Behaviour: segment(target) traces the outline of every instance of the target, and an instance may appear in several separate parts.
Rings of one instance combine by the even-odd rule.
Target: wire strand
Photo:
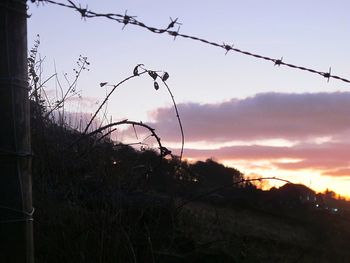
[[[103,17],[115,21],[115,22],[123,24],[123,29],[129,24],[143,28],[153,33],[160,34],[166,33],[171,36],[175,39],[179,37],[196,41],[209,45],[220,48],[225,50],[226,54],[231,51],[259,59],[269,61],[278,66],[284,66],[319,75],[327,79],[328,82],[331,79],[335,79],[343,82],[350,83],[349,79],[339,76],[331,74],[331,70],[325,72],[302,66],[288,63],[285,62],[281,59],[277,59],[265,56],[240,49],[224,43],[219,43],[211,41],[195,36],[183,34],[179,32],[182,24],[177,21],[178,19],[173,20],[164,28],[158,28],[146,25],[146,24],[136,19],[136,16],[129,16],[125,11],[125,15],[114,13],[97,13],[93,11],[88,9],[88,5],[84,8],[79,5],[79,6],[72,1],[67,0],[69,4],[62,3],[51,0],[30,0],[34,3],[38,3],[36,4],[39,5],[39,3],[46,3],[63,7],[71,9],[76,11],[80,14],[83,19],[90,18]],[[177,24],[178,28],[176,31],[172,30]]]
[[[10,223],[21,222],[34,221],[33,216],[35,209],[36,208],[32,207],[31,211],[25,211],[10,207],[2,205],[0,205],[0,210],[5,210],[23,215],[24,217],[13,218],[2,220],[0,220],[0,224]]]

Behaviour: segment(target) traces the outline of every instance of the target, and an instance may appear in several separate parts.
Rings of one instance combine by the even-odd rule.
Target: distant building
[[[301,184],[296,184],[288,183],[274,191],[278,192],[278,196],[280,204],[284,205],[291,208],[294,207],[301,206],[313,208],[313,209],[326,211],[330,213],[337,214],[340,212],[339,202],[340,201],[323,194],[317,193],[311,189]]]
[[[280,202],[280,204],[284,205],[288,207],[294,207],[302,205],[305,206],[320,207],[322,203],[323,205],[323,200],[320,195],[316,194],[316,192],[309,188],[301,184],[296,184],[288,183],[277,189],[277,195]]]

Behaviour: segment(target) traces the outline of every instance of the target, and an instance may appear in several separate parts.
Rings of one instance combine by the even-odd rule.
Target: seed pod
[[[134,76],[138,76],[139,75],[138,70],[138,65],[134,68],[133,73]]]
[[[166,72],[165,71],[162,77],[162,80],[165,81],[169,78],[169,74]]]
[[[138,76],[139,75],[138,70],[139,67],[142,66],[143,66],[143,64],[140,64],[136,65],[133,71],[133,75],[136,76]]]
[[[159,88],[159,86],[157,82],[155,80],[154,85],[155,90],[158,90]]]
[[[158,76],[156,72],[152,71],[148,71],[148,74],[155,80],[157,79],[157,75]]]

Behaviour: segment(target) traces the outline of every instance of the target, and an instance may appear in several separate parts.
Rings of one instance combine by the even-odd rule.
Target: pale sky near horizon
[[[321,191],[328,187],[344,195],[350,195],[350,163],[347,157],[350,131],[350,84],[331,79],[328,83],[322,76],[280,66],[230,51],[226,56],[225,50],[186,39],[178,38],[174,41],[171,36],[154,34],[139,27],[128,25],[122,30],[123,25],[103,18],[81,19],[79,14],[69,9],[49,4],[37,6],[28,2],[31,16],[28,20],[28,47],[33,44],[36,34],[40,35],[40,54],[45,57],[44,75],[49,76],[54,70],[54,61],[59,74],[66,72],[73,76],[73,68],[79,55],[87,56],[90,63],[90,71],[83,73],[78,85],[88,106],[79,109],[94,111],[105,94],[105,89],[98,86],[100,82],[116,83],[131,74],[135,64],[143,63],[147,68],[167,71],[170,76],[168,81],[183,117],[186,140],[185,156],[191,158],[213,157],[229,165],[237,167],[245,173],[283,177],[297,183],[301,182]],[[332,73],[350,79],[350,28],[350,1],[300,1],[255,0],[245,1],[100,1],[74,1],[95,12],[129,14],[148,25],[162,28],[168,25],[170,18],[179,18],[181,25],[180,32],[220,43],[231,44],[238,48],[278,59],[282,57],[285,62],[324,71],[332,66]],[[176,131],[176,120],[171,107],[171,101],[164,87],[155,92],[150,77],[142,77],[122,85],[110,99],[108,111],[115,120],[125,118],[152,123],[157,128],[163,141],[177,149],[179,137],[171,132]],[[254,151],[259,151],[260,156],[252,155]],[[74,104],[72,110],[78,109]]]

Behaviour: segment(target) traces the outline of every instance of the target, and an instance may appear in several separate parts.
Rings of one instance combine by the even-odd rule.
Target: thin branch
[[[170,94],[173,104],[176,114],[176,115],[180,129],[181,135],[181,149],[179,159],[181,162],[182,158],[184,149],[185,139],[182,123],[180,117],[178,110],[177,105],[175,101],[174,97],[167,83],[162,79],[162,81],[166,87],[169,94]]]
[[[75,70],[76,75],[73,82],[71,84],[63,95],[63,89],[58,77],[56,69],[56,65],[55,68],[56,81],[61,89],[62,97],[59,101],[58,99],[55,107],[53,107],[48,113],[47,112],[45,117],[47,117],[55,110],[61,107],[64,107],[64,104],[70,92],[76,88],[76,85],[78,80],[80,76],[82,71],[84,70],[86,65],[89,65],[89,63],[85,57],[80,56],[79,59],[80,62],[82,62],[82,64],[79,64],[77,61],[79,68],[79,70]],[[66,79],[67,80],[66,76],[64,75]]]
[[[80,139],[88,137],[90,137],[96,134],[101,133],[105,130],[111,128],[115,126],[124,125],[130,125],[143,127],[150,131],[152,135],[155,139],[158,145],[160,152],[159,160],[160,158],[159,166],[161,166],[162,160],[165,155],[164,152],[165,147],[162,146],[160,137],[155,133],[155,129],[154,129],[148,125],[141,122],[131,121],[130,121],[126,119],[118,122],[114,122],[106,125],[95,130],[87,134],[84,134],[82,138],[81,136]]]
[[[290,181],[283,179],[275,177],[263,177],[261,178],[247,179],[243,179],[239,181],[226,185],[221,186],[211,190],[199,195],[192,198],[186,201],[185,201],[178,206],[177,205],[176,209],[180,209],[186,205],[190,203],[198,200],[209,195],[230,187],[235,186],[233,185],[238,185],[242,183],[255,181],[268,180],[275,180],[284,182],[288,183],[292,183]]]
[[[137,75],[132,75],[124,79],[117,84],[115,85],[110,85],[108,86],[113,86],[113,88],[108,94],[100,105],[91,118],[84,131],[83,134],[86,134],[91,124],[96,117],[99,112],[112,94],[115,90],[118,87],[122,84],[129,80],[138,76],[147,72],[145,71],[143,72],[142,72]],[[103,86],[106,85],[106,83],[104,83],[104,85],[102,83],[99,85]]]

